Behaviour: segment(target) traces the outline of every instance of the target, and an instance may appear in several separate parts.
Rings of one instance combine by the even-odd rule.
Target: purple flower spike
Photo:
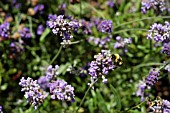
[[[149,75],[147,76],[145,81],[148,86],[152,86],[157,82],[160,72],[161,71],[157,71],[154,67],[152,70],[151,68]]]
[[[97,26],[98,31],[102,32],[103,33],[111,33],[112,31],[112,21],[110,20],[104,20],[100,22]]]
[[[8,22],[4,22],[4,23],[0,25],[0,36],[5,39],[8,38],[10,34],[9,30],[10,28],[10,24]]]

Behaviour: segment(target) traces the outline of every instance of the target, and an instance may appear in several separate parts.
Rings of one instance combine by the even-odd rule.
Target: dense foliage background
[[[118,54],[122,57],[123,65],[112,71],[105,77],[109,80],[105,85],[100,78],[94,85],[94,90],[90,90],[87,95],[84,102],[78,112],[91,113],[105,113],[130,112],[135,113],[146,112],[148,108],[146,102],[142,103],[141,98],[136,95],[140,81],[145,80],[151,68],[161,67],[169,58],[169,56],[160,52],[163,47],[159,44],[155,46],[154,40],[148,40],[147,35],[151,25],[155,23],[159,23],[164,24],[165,21],[169,21],[170,13],[166,10],[162,12],[151,9],[144,14],[141,11],[141,0],[113,0],[114,4],[114,7],[109,7],[106,0],[17,0],[0,0],[0,23],[9,22],[10,24],[10,33],[7,39],[0,36],[0,104],[4,113],[33,113],[39,112],[30,105],[24,97],[24,92],[21,92],[21,88],[19,84],[21,77],[30,77],[36,80],[45,75],[46,68],[52,63],[53,67],[55,64],[60,65],[58,78],[61,78],[74,87],[75,98],[75,102],[69,102],[57,100],[52,100],[49,95],[38,109],[42,113],[66,113],[71,113],[77,109],[85,93],[89,86],[87,85],[90,81],[90,76],[88,73],[88,63],[94,60],[94,56],[103,50],[111,50],[111,54]],[[85,28],[81,27],[76,33],[72,32],[73,37],[71,40],[72,44],[61,48],[62,39],[60,36],[53,34],[52,30],[47,26],[48,14],[65,15],[66,18],[70,16],[74,19],[80,22],[84,21],[88,24],[99,18],[102,20],[111,20],[113,28],[111,34],[99,32],[94,24],[89,29],[92,31],[87,34],[83,32]],[[170,100],[170,76],[167,70],[161,70],[158,82],[146,91],[150,98],[154,99],[158,96],[164,99]],[[124,47],[120,48],[114,48],[115,43],[117,42],[116,37],[119,36],[123,38],[132,38],[132,43],[128,44]],[[23,38],[18,34],[18,30],[22,28],[23,25],[30,30],[31,36],[30,38]],[[89,37],[99,38],[99,40],[103,39],[108,36],[112,38],[103,46],[94,42],[96,41],[89,41]],[[43,25],[45,30],[42,30],[43,33],[37,34],[37,29],[39,25]],[[39,4],[44,4],[44,9],[36,11],[34,8]],[[58,54],[57,58],[53,61],[51,60]],[[15,41],[15,47],[10,44]],[[169,4],[168,0],[166,4],[168,9]],[[67,6],[62,6],[63,3]],[[68,69],[72,70],[69,73]]]

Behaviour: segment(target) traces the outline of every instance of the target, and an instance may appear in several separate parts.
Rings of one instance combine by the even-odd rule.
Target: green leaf
[[[43,33],[40,38],[40,42],[44,42],[45,38],[50,32],[51,30],[48,28],[47,27]]]
[[[119,110],[120,112],[121,108],[121,100],[119,95],[116,89],[110,84],[110,86],[112,90],[111,90],[113,93],[115,97],[115,100],[117,104],[117,110]]]

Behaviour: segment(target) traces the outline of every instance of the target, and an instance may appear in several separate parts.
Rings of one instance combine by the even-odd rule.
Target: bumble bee
[[[114,60],[113,62],[118,66],[121,66],[123,63],[122,58],[118,55],[120,54],[113,54],[112,56]]]
[[[72,4],[75,4],[80,2],[80,0],[70,0],[68,1]]]

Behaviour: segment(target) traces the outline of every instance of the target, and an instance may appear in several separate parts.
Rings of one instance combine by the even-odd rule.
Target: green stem
[[[61,45],[57,53],[54,57],[50,63],[50,65],[54,62],[59,55],[62,49],[62,47]]]
[[[149,31],[146,29],[135,28],[133,29],[125,29],[114,32],[112,33],[116,34],[128,31],[136,30],[145,31]]]
[[[80,15],[79,15],[81,19],[82,11],[82,2],[81,1],[83,0],[80,0]]]
[[[114,29],[115,29],[122,26],[133,23],[139,21],[147,20],[161,18],[163,19],[170,18],[170,16],[159,16],[157,17],[148,17],[140,19],[127,22],[120,24],[119,25],[114,27]]]
[[[146,103],[144,102],[146,101],[142,102],[139,104],[127,110],[126,111],[126,112],[133,109],[137,108],[143,104]]]
[[[85,94],[79,105],[77,109],[74,113],[77,113],[84,101],[88,93],[93,86],[98,80],[97,78],[92,84],[91,82],[91,84],[85,93]]]

